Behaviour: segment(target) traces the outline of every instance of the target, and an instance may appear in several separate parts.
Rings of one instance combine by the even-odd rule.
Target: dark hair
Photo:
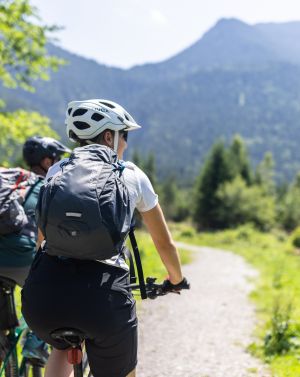
[[[100,144],[103,142],[104,134],[105,132],[110,131],[114,136],[114,131],[112,130],[107,129],[103,131],[100,134],[93,138],[89,139],[79,139],[77,135],[72,131],[70,131],[70,137],[79,144],[80,148],[89,144],[88,141],[96,144]]]

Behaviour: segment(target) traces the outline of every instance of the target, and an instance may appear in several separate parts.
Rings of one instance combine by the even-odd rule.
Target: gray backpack
[[[17,233],[24,229],[24,228],[29,222],[27,215],[24,210],[23,206],[26,200],[39,178],[33,173],[20,168],[0,168],[0,235],[5,235],[13,233]]]
[[[102,260],[110,258],[120,252],[130,229],[131,219],[130,215],[129,194],[124,182],[122,174],[124,167],[118,160],[116,153],[108,147],[94,144],[75,149],[67,162],[62,162],[61,171],[54,175],[41,189],[37,209],[37,222],[46,240],[46,250],[48,254],[52,255],[83,259]]]

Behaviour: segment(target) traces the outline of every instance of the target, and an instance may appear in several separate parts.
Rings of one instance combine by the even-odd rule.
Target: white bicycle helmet
[[[74,134],[78,139],[89,140],[94,138],[105,130],[120,131],[120,130],[129,131],[135,130],[141,128],[135,121],[131,115],[120,105],[112,101],[101,99],[90,99],[92,100],[80,101],[73,101],[68,104],[66,115],[67,136],[74,141]]]

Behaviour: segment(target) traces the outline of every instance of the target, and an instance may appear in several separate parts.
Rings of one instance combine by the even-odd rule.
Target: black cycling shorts
[[[66,343],[53,340],[50,334],[55,330],[66,327],[74,328],[80,330],[88,336],[85,343],[91,371],[94,377],[124,377],[135,368],[137,361],[137,322],[134,298],[127,288],[129,281],[129,275],[126,270],[104,264],[99,262],[70,259],[62,259],[39,252],[33,263],[28,277],[22,291],[22,312],[29,327],[43,340],[58,349],[65,349],[69,347]]]

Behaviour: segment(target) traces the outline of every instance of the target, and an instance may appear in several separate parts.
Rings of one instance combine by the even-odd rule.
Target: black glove
[[[190,289],[190,284],[185,277],[183,279],[180,283],[176,284],[173,284],[167,279],[163,282],[162,289],[165,292],[178,292],[182,290],[183,289]]]

